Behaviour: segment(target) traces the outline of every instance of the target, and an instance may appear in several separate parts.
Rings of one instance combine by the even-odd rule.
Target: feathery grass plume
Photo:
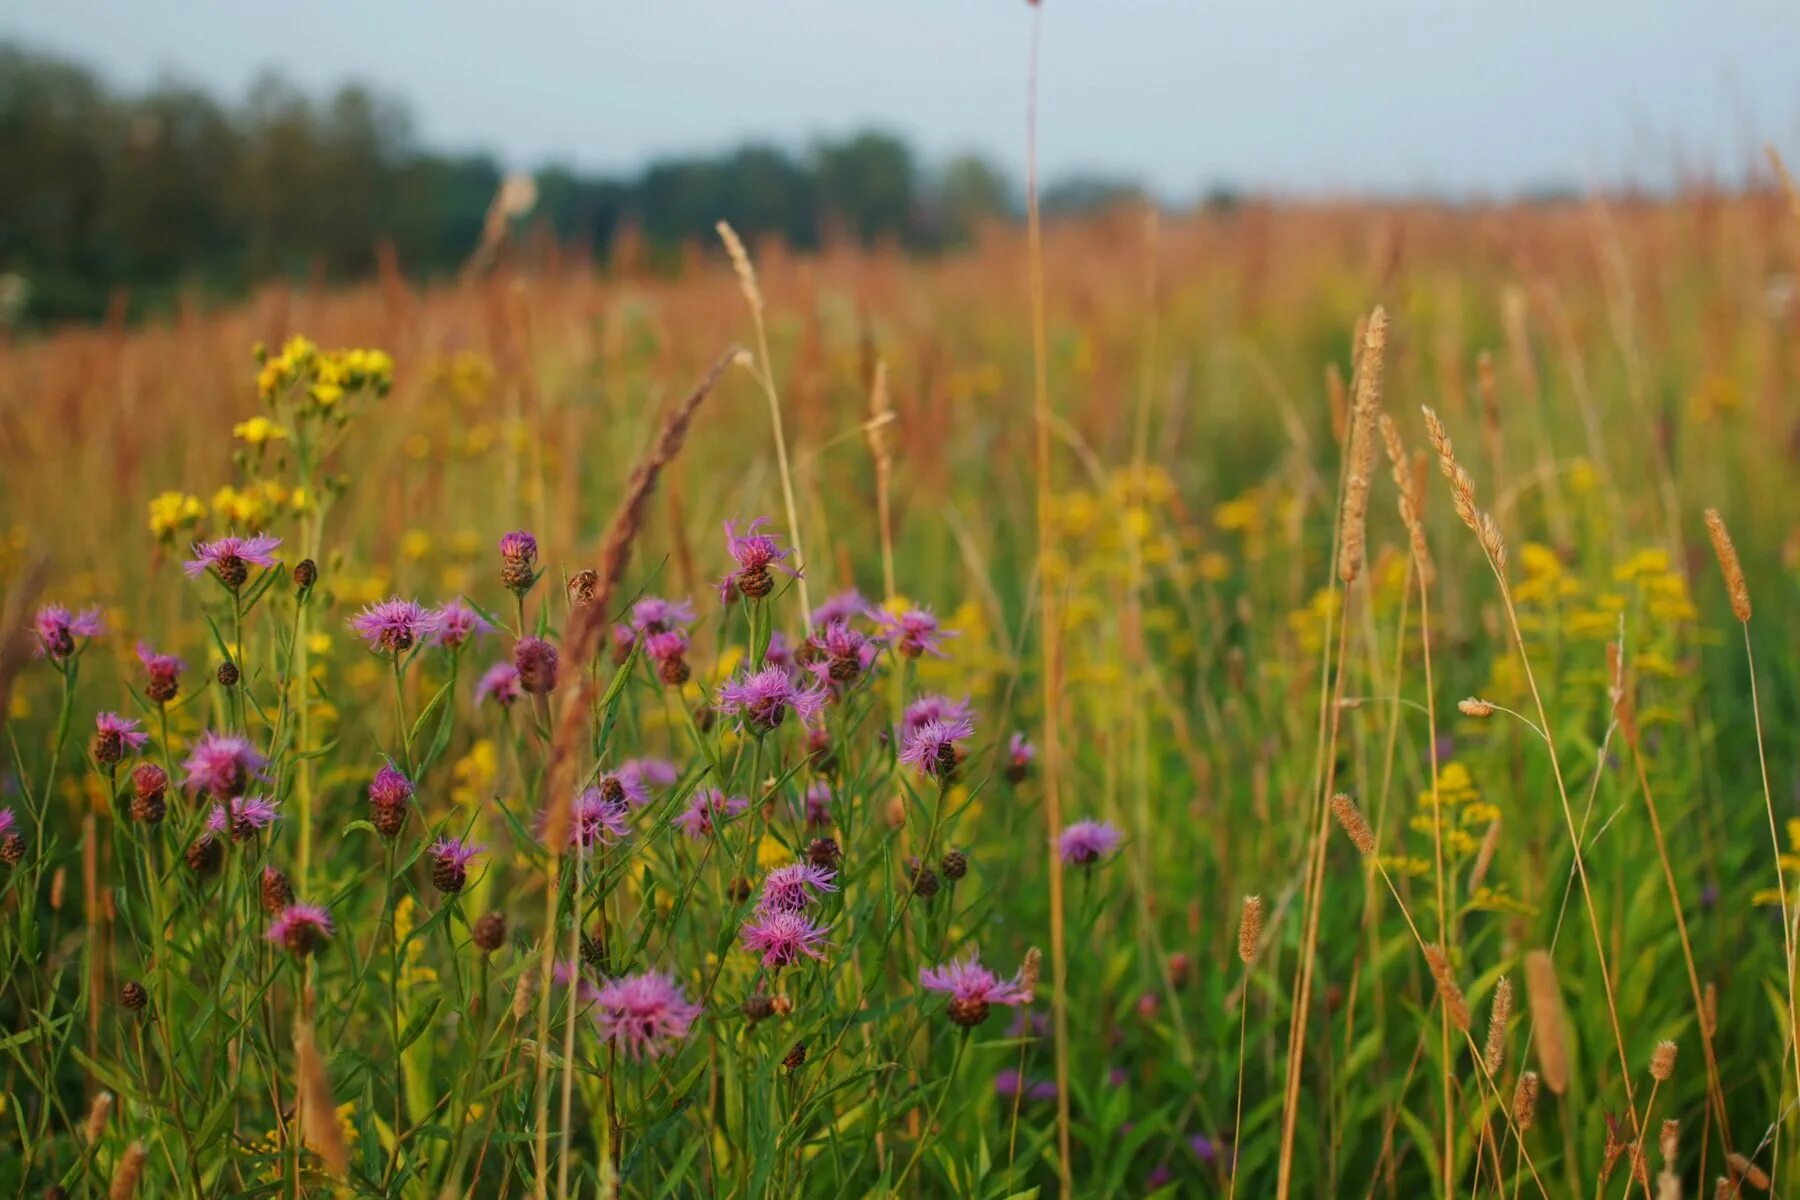
[[[1513,1008],[1513,987],[1509,977],[1501,976],[1496,985],[1490,1011],[1490,1019],[1484,1051],[1484,1060],[1488,1075],[1495,1078],[1499,1075],[1504,1060],[1506,1029]]]
[[[108,1190],[108,1200],[131,1200],[135,1196],[149,1152],[142,1142],[133,1141],[127,1148],[115,1168]]]
[[[96,1143],[103,1133],[114,1105],[114,1098],[111,1092],[99,1092],[92,1100],[84,1125],[84,1136],[87,1144],[92,1145]]]
[[[1041,975],[1042,953],[1035,945],[1028,948],[1022,960],[1018,973],[1018,982],[1028,1004],[1034,997]]]
[[[1374,455],[1374,425],[1378,414],[1381,374],[1385,350],[1386,319],[1384,310],[1377,306],[1364,325],[1347,454],[1349,472],[1342,512],[1339,564],[1339,578],[1347,585],[1360,575],[1365,551],[1367,509]]]
[[[348,1148],[337,1115],[335,1102],[325,1067],[317,1050],[313,1028],[309,1019],[296,1019],[294,1035],[298,1081],[298,1093],[301,1109],[305,1144],[316,1152],[334,1175],[343,1178],[349,1174]]]
[[[1672,1166],[1678,1155],[1680,1123],[1678,1119],[1665,1119],[1662,1123],[1659,1138],[1659,1151],[1666,1164]]]
[[[1709,508],[1704,511],[1707,531],[1719,563],[1735,617],[1743,624],[1751,620],[1752,610],[1749,592],[1738,554],[1730,534],[1717,508]]]
[[[1442,420],[1430,406],[1421,406],[1427,430],[1428,441],[1437,459],[1441,473],[1451,483],[1454,506],[1458,516],[1466,526],[1479,534],[1478,517],[1473,479],[1456,459],[1453,445]]]
[[[1238,953],[1242,963],[1247,966],[1254,960],[1261,935],[1264,913],[1264,903],[1261,895],[1248,895],[1243,898],[1238,937]]]
[[[1360,853],[1366,856],[1375,853],[1376,843],[1375,836],[1356,803],[1347,793],[1337,793],[1332,796],[1330,802],[1331,811],[1341,827]]]
[[[1470,1013],[1465,999],[1448,958],[1441,947],[1429,944],[1424,947],[1424,954],[1438,991],[1453,1024],[1461,1031],[1466,1033],[1471,1027]]]
[[[1521,1073],[1516,1083],[1512,1106],[1513,1119],[1521,1134],[1535,1125],[1540,1091],[1540,1075],[1534,1071],[1528,1070]]]
[[[1676,1063],[1678,1048],[1675,1042],[1667,1040],[1658,1042],[1653,1051],[1650,1063],[1650,1069],[1653,1079],[1659,1082],[1667,1081],[1672,1075]]]
[[[1534,949],[1526,954],[1525,964],[1527,999],[1533,1027],[1533,1040],[1543,1081],[1553,1094],[1562,1095],[1566,1090],[1569,1080],[1566,1017],[1554,962],[1546,950]]]
[[[1493,715],[1496,710],[1495,705],[1488,701],[1473,697],[1468,697],[1458,702],[1457,707],[1463,715],[1477,719],[1484,719]]]
[[[522,1024],[530,1012],[536,989],[538,973],[535,969],[528,969],[521,972],[516,984],[510,1010],[515,1024]]]
[[[1748,1157],[1741,1153],[1733,1151],[1727,1155],[1727,1167],[1734,1180],[1740,1179],[1751,1187],[1761,1191],[1767,1191],[1770,1186],[1770,1178],[1767,1173]]]

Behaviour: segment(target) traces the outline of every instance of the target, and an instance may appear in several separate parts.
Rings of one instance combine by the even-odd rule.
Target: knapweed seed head
[[[940,890],[940,880],[935,870],[915,857],[908,861],[909,884],[911,893],[923,901],[930,901]]]
[[[261,877],[259,891],[261,904],[265,913],[271,916],[277,915],[294,901],[294,895],[291,883],[286,875],[274,866],[264,866]]]
[[[721,600],[727,601],[736,593],[754,601],[765,598],[773,591],[774,582],[770,571],[779,570],[795,579],[800,578],[800,572],[784,562],[793,551],[782,548],[774,535],[760,532],[761,528],[770,523],[766,516],[752,519],[742,534],[737,533],[734,522],[724,522],[728,552],[737,564],[736,570],[724,577],[719,586]]]
[[[413,600],[391,597],[386,600],[368,606],[348,621],[351,627],[365,642],[372,652],[398,657],[438,632],[439,613],[426,609]]]
[[[23,834],[17,828],[18,822],[12,808],[0,808],[0,862],[9,868],[16,867],[23,858],[26,846]]]
[[[964,851],[952,848],[943,855],[940,864],[940,869],[944,877],[953,882],[960,880],[966,876],[970,861]]]
[[[558,677],[558,653],[556,647],[544,638],[524,637],[517,640],[514,649],[514,662],[519,686],[525,693],[536,696],[547,695],[555,690]]]
[[[132,818],[146,825],[156,825],[162,821],[166,812],[166,797],[169,781],[166,771],[159,765],[143,761],[133,768],[131,778],[133,793],[129,810]]]
[[[677,628],[644,635],[643,640],[644,650],[654,664],[658,678],[668,686],[679,687],[687,683],[691,675],[691,669],[686,659],[689,643],[687,635]]]
[[[195,795],[203,794],[219,800],[240,796],[253,780],[266,781],[267,760],[247,739],[240,736],[209,731],[201,735],[183,764],[185,789]]]
[[[294,903],[282,910],[272,922],[266,935],[268,940],[281,946],[296,958],[303,958],[311,954],[320,943],[332,936],[334,929],[332,921],[326,909],[317,905]]]
[[[127,752],[141,749],[148,741],[148,734],[142,731],[136,719],[124,717],[114,712],[102,712],[96,715],[95,729],[90,748],[96,763],[103,767],[111,767],[123,760]]]
[[[182,564],[189,578],[198,578],[210,571],[228,590],[237,591],[248,581],[250,567],[274,568],[279,564],[273,553],[281,544],[281,539],[267,534],[257,534],[247,538],[230,535],[213,541],[193,543],[193,558]]]
[[[223,861],[223,842],[210,832],[204,832],[189,844],[184,853],[184,858],[191,871],[202,876],[209,876],[218,870]]]
[[[846,687],[864,675],[874,663],[877,651],[874,643],[846,622],[836,621],[816,627],[806,644],[812,655],[809,667],[822,685]]]
[[[1090,867],[1115,853],[1123,843],[1123,834],[1109,822],[1090,820],[1074,822],[1063,830],[1058,840],[1058,850],[1063,862],[1068,865]]]
[[[1028,1004],[1032,998],[1032,991],[1019,975],[1010,980],[1002,980],[979,962],[978,951],[972,949],[966,958],[931,968],[922,968],[919,977],[921,986],[927,990],[947,994],[950,998],[948,1014],[954,1023],[965,1028],[972,1028],[986,1022],[993,1004],[1013,1006]]]
[[[497,911],[488,911],[474,923],[471,934],[471,938],[475,946],[485,954],[494,953],[504,944],[507,932],[507,925],[505,915]]]
[[[742,727],[755,734],[766,734],[780,725],[791,711],[799,715],[802,721],[810,721],[820,713],[826,701],[826,693],[821,689],[798,686],[785,670],[776,666],[769,666],[757,671],[746,671],[723,685],[719,693],[718,707],[721,712],[738,718]]]
[[[431,878],[435,888],[445,894],[457,894],[467,885],[469,863],[485,850],[484,846],[468,844],[457,838],[441,837],[428,849],[432,864]]]
[[[501,581],[509,590],[522,597],[532,589],[538,577],[535,567],[538,551],[537,541],[529,531],[515,530],[502,535],[499,541],[499,550],[502,560]]]
[[[961,758],[959,743],[973,737],[974,727],[970,720],[963,718],[950,721],[931,721],[905,734],[898,760],[917,769],[921,775],[944,782],[954,775]]]
[[[293,580],[297,594],[303,601],[316,585],[319,577],[317,563],[312,558],[306,558],[296,565],[293,571]]]
[[[120,1003],[128,1012],[141,1013],[147,1008],[149,1001],[148,991],[140,981],[132,980],[123,984],[120,990]]]
[[[33,628],[37,640],[36,655],[60,662],[72,656],[78,648],[77,639],[90,639],[102,636],[106,627],[99,608],[90,608],[74,612],[60,605],[48,605],[39,609],[34,617]]]
[[[594,1015],[601,1037],[619,1047],[629,1059],[656,1058],[676,1047],[687,1035],[703,1008],[689,1000],[674,978],[655,970],[603,982],[594,1003]]]
[[[814,838],[808,845],[806,852],[807,861],[817,867],[835,872],[842,859],[842,852],[838,842],[830,837]]]
[[[179,692],[179,677],[186,668],[186,663],[177,656],[157,653],[147,642],[140,641],[136,647],[137,656],[144,667],[147,675],[145,694],[150,701],[156,704],[166,704],[176,698]]]
[[[241,676],[238,666],[228,658],[219,663],[215,672],[215,677],[220,686],[227,689],[235,688],[239,683]]]
[[[764,968],[779,968],[793,965],[804,956],[822,960],[826,929],[816,925],[802,912],[781,909],[759,911],[743,928],[740,935],[742,943],[747,950],[760,955]]]

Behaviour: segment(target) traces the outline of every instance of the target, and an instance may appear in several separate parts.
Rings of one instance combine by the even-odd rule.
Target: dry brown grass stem
[[[774,368],[767,338],[763,299],[752,262],[740,238],[728,223],[722,220],[715,226],[730,258],[742,292],[751,310],[757,341],[757,357],[753,370],[763,388],[769,407],[788,528],[787,533],[794,552],[795,567],[800,573],[796,581],[796,590],[800,600],[804,625],[811,627],[811,613],[805,569],[809,562],[804,551],[784,429],[780,397],[774,382]]]
[[[876,497],[881,543],[885,598],[890,600],[898,594],[894,552],[890,494],[893,458],[891,430],[895,417],[889,390],[887,365],[884,359],[876,362],[870,389],[869,417],[863,428],[875,469]]]
[[[600,694],[597,672],[579,669],[593,661],[612,611],[612,600],[623,577],[652,492],[661,473],[679,452],[697,411],[728,367],[741,358],[735,347],[722,355],[692,392],[665,415],[655,440],[634,468],[600,549],[598,577],[591,604],[572,609],[565,625],[563,656],[569,667],[562,684],[573,691],[562,706],[554,728],[543,788],[549,804],[543,832],[547,855],[543,931],[540,939],[537,986],[539,1002],[536,1068],[535,1196],[547,1196],[548,1165],[548,1052],[557,905],[562,857],[567,845],[577,752],[585,738],[591,709]]]

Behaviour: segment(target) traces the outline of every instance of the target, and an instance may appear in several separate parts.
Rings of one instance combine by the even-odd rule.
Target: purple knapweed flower
[[[1021,782],[1028,776],[1036,755],[1036,748],[1025,736],[1022,732],[1014,732],[1009,739],[1004,773],[1007,780],[1015,784]]]
[[[411,780],[391,762],[384,762],[372,778],[367,791],[369,802],[378,807],[389,807],[405,804],[414,794],[415,786]]]
[[[574,990],[578,1009],[584,1009],[596,1001],[600,990],[582,973],[578,964],[566,960],[556,962],[553,967],[553,987]]]
[[[175,698],[179,690],[179,677],[188,665],[181,659],[173,655],[157,653],[147,642],[139,641],[136,647],[136,652],[147,673],[146,695],[153,703],[164,704]]]
[[[485,846],[469,844],[457,838],[441,837],[429,847],[428,853],[432,859],[432,882],[441,893],[452,894],[460,892],[466,884],[469,863],[485,850]]]
[[[817,827],[825,827],[832,824],[831,804],[833,800],[832,789],[826,780],[816,780],[808,786],[803,798],[806,824]]]
[[[673,977],[654,970],[602,983],[594,1000],[595,1018],[601,1037],[620,1047],[629,1058],[658,1057],[684,1039],[703,1010],[701,1006],[691,1002]]]
[[[1008,1068],[997,1073],[994,1084],[996,1093],[1001,1099],[1012,1099],[1020,1095],[1022,1088],[1026,1099],[1035,1102],[1048,1102],[1056,1100],[1057,1090],[1053,1080],[1026,1080],[1016,1069]]]
[[[1123,834],[1109,822],[1084,820],[1072,824],[1063,830],[1057,844],[1062,859],[1067,865],[1090,866],[1116,852],[1123,840]]]
[[[184,786],[189,792],[206,794],[226,800],[241,795],[252,779],[266,780],[267,759],[246,739],[235,735],[205,732],[195,744],[184,764]]]
[[[769,595],[775,585],[769,571],[776,568],[793,578],[800,578],[800,572],[784,562],[793,550],[781,548],[773,535],[759,532],[760,528],[770,522],[768,517],[758,517],[750,522],[743,534],[737,534],[733,521],[724,522],[728,551],[738,564],[737,570],[725,577],[719,585],[721,601],[729,601],[734,591],[750,599],[760,599]]]
[[[111,766],[122,760],[127,750],[141,749],[148,742],[148,734],[139,729],[139,721],[113,712],[102,712],[96,715],[92,751],[95,761],[103,766]]]
[[[491,666],[483,675],[476,685],[474,696],[477,704],[490,699],[505,709],[522,696],[519,672],[511,662],[499,662]]]
[[[974,736],[973,723],[965,717],[951,721],[931,721],[906,735],[899,756],[900,761],[916,768],[921,774],[941,781],[950,778],[960,762],[958,743]]]
[[[867,618],[874,612],[868,602],[857,589],[851,588],[829,597],[812,611],[812,628],[822,628],[835,623],[848,623],[857,618]]]
[[[746,812],[749,806],[748,800],[741,796],[728,796],[715,786],[698,789],[690,798],[686,807],[674,818],[674,822],[690,839],[699,840],[711,835],[717,821]]]
[[[942,657],[941,641],[958,635],[953,631],[943,630],[936,616],[926,609],[914,608],[898,613],[883,614],[882,633],[898,653],[907,658],[917,658],[927,654]]]
[[[12,833],[17,820],[16,816],[11,808],[0,808],[0,838],[4,838]]]
[[[548,641],[537,637],[524,637],[515,642],[514,661],[520,685],[524,692],[533,695],[546,695],[556,689],[559,657],[556,647]]]
[[[796,863],[773,869],[765,877],[757,910],[762,913],[783,911],[803,911],[811,906],[816,893],[832,892],[838,890],[834,882],[834,871],[806,862]]]
[[[777,968],[793,965],[803,956],[821,960],[825,957],[821,949],[827,930],[815,925],[802,913],[789,910],[760,911],[741,931],[741,941],[746,949],[760,954],[764,967]]]
[[[492,626],[485,618],[459,599],[453,599],[443,604],[431,614],[434,641],[439,645],[452,650],[460,649],[474,637],[491,632]]]
[[[651,800],[651,787],[665,788],[673,786],[680,779],[680,771],[674,764],[666,760],[652,757],[645,757],[627,760],[621,763],[615,773],[633,807],[641,807]]]
[[[244,797],[232,799],[227,803],[216,803],[210,811],[205,824],[208,831],[219,836],[228,833],[232,840],[239,843],[250,840],[273,823],[280,814],[278,802],[266,797]]]
[[[76,652],[76,637],[89,639],[101,636],[105,630],[105,624],[99,608],[87,608],[75,613],[60,605],[48,605],[38,609],[34,619],[34,629],[38,642],[35,653],[39,657],[48,657],[54,661],[61,661]]]
[[[513,530],[502,535],[498,543],[498,548],[503,560],[509,563],[516,562],[528,564],[535,562],[538,552],[538,544],[533,534],[524,530]]]
[[[948,1013],[954,1023],[969,1028],[983,1023],[988,1017],[991,1004],[1016,1006],[1029,1004],[1033,998],[1032,988],[1021,975],[1004,981],[979,962],[978,952],[972,950],[967,958],[932,968],[921,968],[919,978],[921,986],[927,990],[948,994],[950,998]]]
[[[790,670],[795,666],[796,661],[792,644],[784,632],[776,630],[772,634],[764,655],[765,665]]]
[[[696,615],[691,602],[686,600],[670,600],[653,596],[645,596],[637,601],[631,609],[629,627],[640,636],[667,632],[684,628],[695,621]]]
[[[813,718],[821,711],[826,701],[826,694],[820,689],[798,687],[782,668],[770,666],[754,672],[746,671],[722,686],[719,693],[719,710],[738,717],[742,724],[755,734],[767,733],[781,724],[792,709],[804,721]]]
[[[608,798],[599,786],[583,790],[574,803],[569,836],[571,846],[589,850],[597,845],[609,845],[625,839],[630,833],[629,810],[624,803]]]
[[[247,581],[251,564],[269,569],[278,565],[273,553],[281,544],[281,539],[267,534],[258,534],[248,538],[231,535],[212,541],[193,544],[194,558],[183,563],[183,568],[190,578],[197,578],[210,571],[230,590],[236,591]]]
[[[918,697],[904,710],[901,728],[902,738],[933,722],[946,723],[972,719],[972,710],[968,699],[956,701],[939,694],[928,693]]]
[[[296,957],[303,958],[312,952],[319,942],[330,937],[335,929],[327,910],[323,906],[295,903],[287,905],[274,919],[266,935],[267,940],[282,946]]]
[[[348,621],[350,625],[372,651],[394,655],[404,653],[437,631],[438,614],[413,601],[392,597],[387,600],[369,605]]]
[[[846,686],[864,675],[873,664],[877,653],[876,644],[844,622],[836,621],[822,626],[807,640],[812,659],[808,665],[822,685]]]
[[[1220,1146],[1218,1141],[1204,1134],[1194,1134],[1188,1140],[1188,1145],[1193,1152],[1201,1161],[1209,1163],[1216,1161],[1220,1153]]]

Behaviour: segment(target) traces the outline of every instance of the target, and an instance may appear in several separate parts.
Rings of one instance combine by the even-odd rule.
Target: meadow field
[[[1127,208],[1043,231],[996,223],[958,254],[695,244],[672,273],[622,247],[603,263],[527,238],[456,282],[267,288],[237,307],[0,342],[0,824],[0,1193],[34,1196],[844,1196],[1776,1196],[1800,1151],[1794,940],[1800,907],[1796,454],[1800,449],[1800,206],[1774,188],[1511,206],[1259,204],[1180,218]]]

